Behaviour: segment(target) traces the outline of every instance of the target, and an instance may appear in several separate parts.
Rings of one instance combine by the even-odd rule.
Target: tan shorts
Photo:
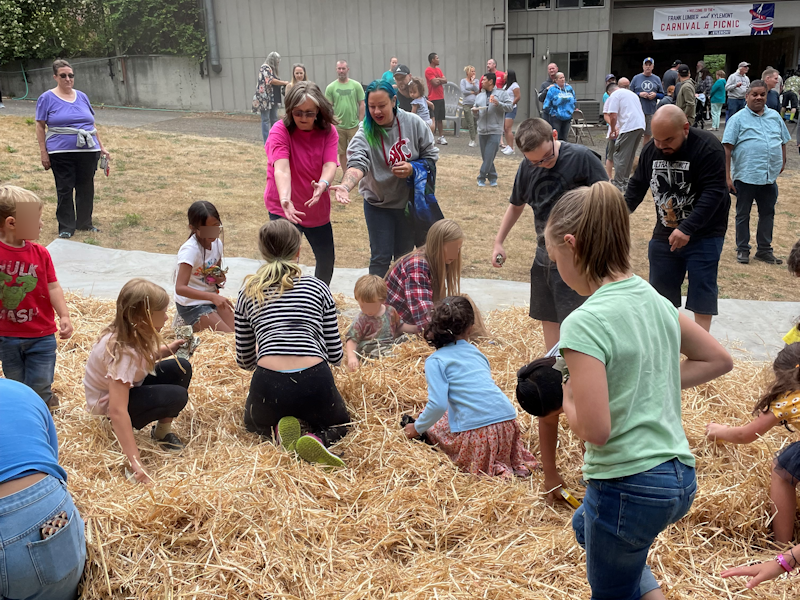
[[[349,143],[352,139],[357,131],[358,131],[358,127],[347,129],[336,127],[339,136],[338,143],[338,154],[345,154]]]
[[[646,136],[650,136],[652,135],[651,130],[651,123],[653,115],[651,114],[647,114],[649,115],[645,115],[645,124],[644,135]]]

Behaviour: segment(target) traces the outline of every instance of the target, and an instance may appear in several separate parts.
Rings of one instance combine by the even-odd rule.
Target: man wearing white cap
[[[645,127],[643,139],[643,146],[649,142],[652,136],[651,131],[651,121],[657,107],[657,103],[664,95],[664,91],[660,77],[653,74],[654,60],[650,57],[646,57],[643,62],[643,72],[634,76],[631,85],[630,89],[639,96],[640,101],[645,118]]]
[[[738,70],[729,76],[725,87],[727,95],[727,104],[728,104],[726,121],[729,119],[746,105],[746,95],[750,85],[750,81],[747,73],[751,64],[747,62],[740,62],[738,66]]]

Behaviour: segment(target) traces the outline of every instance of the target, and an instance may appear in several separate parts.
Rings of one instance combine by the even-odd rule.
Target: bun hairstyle
[[[609,182],[598,182],[589,187],[582,187],[566,192],[554,206],[549,216],[545,230],[547,245],[561,245],[565,235],[572,234],[576,240],[574,258],[577,270],[597,284],[609,275],[620,275],[630,271],[630,236],[629,211],[619,190]]]
[[[516,398],[521,408],[526,412],[538,417],[544,417],[562,408],[563,403],[562,374],[554,368],[556,357],[544,357],[535,360],[522,368],[517,373]]]
[[[438,349],[453,343],[467,331],[475,323],[475,315],[472,305],[468,299],[462,296],[448,296],[436,304],[432,309],[430,321],[424,330],[424,337],[428,344]]]
[[[771,404],[784,394],[800,389],[800,343],[794,343],[787,346],[779,352],[773,364],[774,380],[767,390],[762,396],[753,411],[754,415],[769,412]]]
[[[296,259],[301,243],[301,235],[295,226],[287,220],[280,219],[273,221],[269,221],[262,226],[259,233],[259,249],[266,263],[260,267],[256,273],[246,278],[243,291],[244,295],[260,305],[282,295],[286,291],[294,288],[294,280],[302,275],[302,271]]]

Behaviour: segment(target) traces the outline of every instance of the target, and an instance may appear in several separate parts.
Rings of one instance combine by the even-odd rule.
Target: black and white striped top
[[[303,276],[295,280],[295,287],[284,292],[280,297],[260,305],[245,296],[244,291],[240,291],[235,310],[236,361],[241,368],[254,370],[260,357],[273,355],[317,356],[333,364],[339,363],[343,356],[343,347],[338,328],[335,304],[329,289],[322,281],[310,276]]]

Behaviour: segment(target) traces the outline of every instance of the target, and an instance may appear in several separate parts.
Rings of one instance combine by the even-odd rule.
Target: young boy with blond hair
[[[51,256],[45,247],[31,241],[37,239],[42,226],[41,217],[43,203],[33,192],[16,186],[0,186],[0,362],[5,377],[25,384],[31,388],[53,409],[58,407],[58,400],[52,393],[57,347],[55,333],[59,331],[61,339],[70,338],[73,330],[62,288],[57,280]],[[60,332],[55,322],[54,310],[59,314]]]
[[[417,327],[403,323],[395,308],[385,304],[388,293],[386,282],[382,278],[375,275],[364,275],[357,280],[354,291],[354,295],[360,307],[361,312],[352,323],[345,336],[346,342],[345,347],[348,371],[357,371],[359,364],[359,356],[377,358],[389,354],[398,337],[405,333],[417,333]]]

